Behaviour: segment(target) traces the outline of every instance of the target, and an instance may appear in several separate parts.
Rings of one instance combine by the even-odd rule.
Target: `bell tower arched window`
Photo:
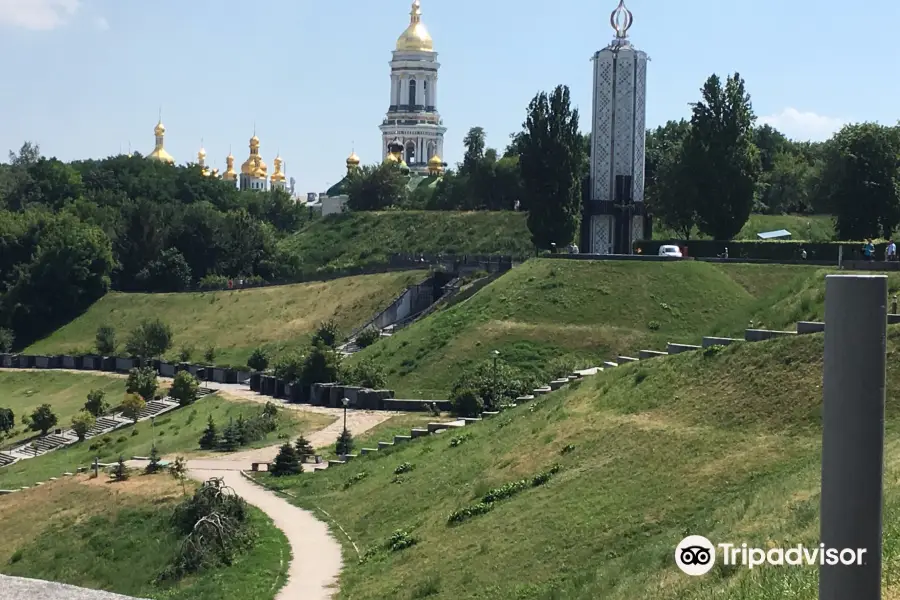
[[[408,103],[411,107],[416,105],[416,87],[417,83],[415,79],[410,79],[409,84]]]

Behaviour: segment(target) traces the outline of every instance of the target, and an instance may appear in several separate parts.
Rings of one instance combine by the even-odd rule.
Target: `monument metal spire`
[[[616,34],[615,41],[620,44],[626,43],[627,33],[633,23],[633,15],[629,9],[625,6],[625,0],[620,0],[616,9],[612,11],[610,18],[610,23]]]

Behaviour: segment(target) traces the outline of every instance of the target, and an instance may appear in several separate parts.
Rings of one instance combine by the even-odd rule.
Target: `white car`
[[[675,245],[662,245],[659,249],[659,256],[677,257],[680,258],[683,256],[679,247]]]

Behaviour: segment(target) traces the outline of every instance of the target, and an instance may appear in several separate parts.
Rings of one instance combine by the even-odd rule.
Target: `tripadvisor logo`
[[[675,549],[675,563],[686,575],[699,576],[708,573],[715,565],[718,553],[722,565],[729,566],[743,566],[751,569],[764,565],[779,566],[848,565],[864,565],[866,549],[838,548],[826,548],[823,543],[810,548],[799,544],[785,548],[778,547],[765,549],[750,547],[746,544],[720,543],[716,545],[703,536],[692,535],[683,539]]]

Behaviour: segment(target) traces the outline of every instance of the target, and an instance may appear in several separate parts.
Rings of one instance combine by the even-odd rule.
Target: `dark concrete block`
[[[167,362],[160,362],[158,368],[158,372],[160,376],[165,377],[174,377],[176,374],[176,370],[175,365],[171,364]]]
[[[648,350],[639,350],[639,359],[642,360],[664,356],[668,354],[667,352]]]
[[[667,350],[668,354],[679,354],[679,353],[701,349],[702,347],[698,345],[682,344],[669,342],[667,345]]]
[[[797,334],[810,334],[815,333],[824,332],[825,328],[825,323],[819,322],[801,321],[797,323]]]
[[[225,383],[225,369],[216,367],[212,369],[212,381],[219,383]]]
[[[13,368],[13,355],[6,353],[2,353],[0,356],[0,367],[5,368]]]
[[[796,335],[796,332],[790,331],[782,331],[758,329],[747,329],[745,332],[745,341],[749,341],[753,342],[758,341],[763,341],[779,337]]]
[[[50,369],[50,357],[41,355],[35,355],[34,358],[34,368],[43,369]]]
[[[702,347],[705,348],[716,345],[726,346],[736,342],[740,342],[744,340],[735,338],[717,337],[702,337]]]
[[[135,365],[133,359],[129,358],[115,357],[115,371],[122,373],[128,373]]]
[[[76,357],[69,355],[63,355],[59,357],[61,366],[61,368],[68,369],[76,369]]]
[[[250,387],[252,391],[260,392],[261,387],[261,378],[262,376],[260,372],[255,372],[250,375]]]

